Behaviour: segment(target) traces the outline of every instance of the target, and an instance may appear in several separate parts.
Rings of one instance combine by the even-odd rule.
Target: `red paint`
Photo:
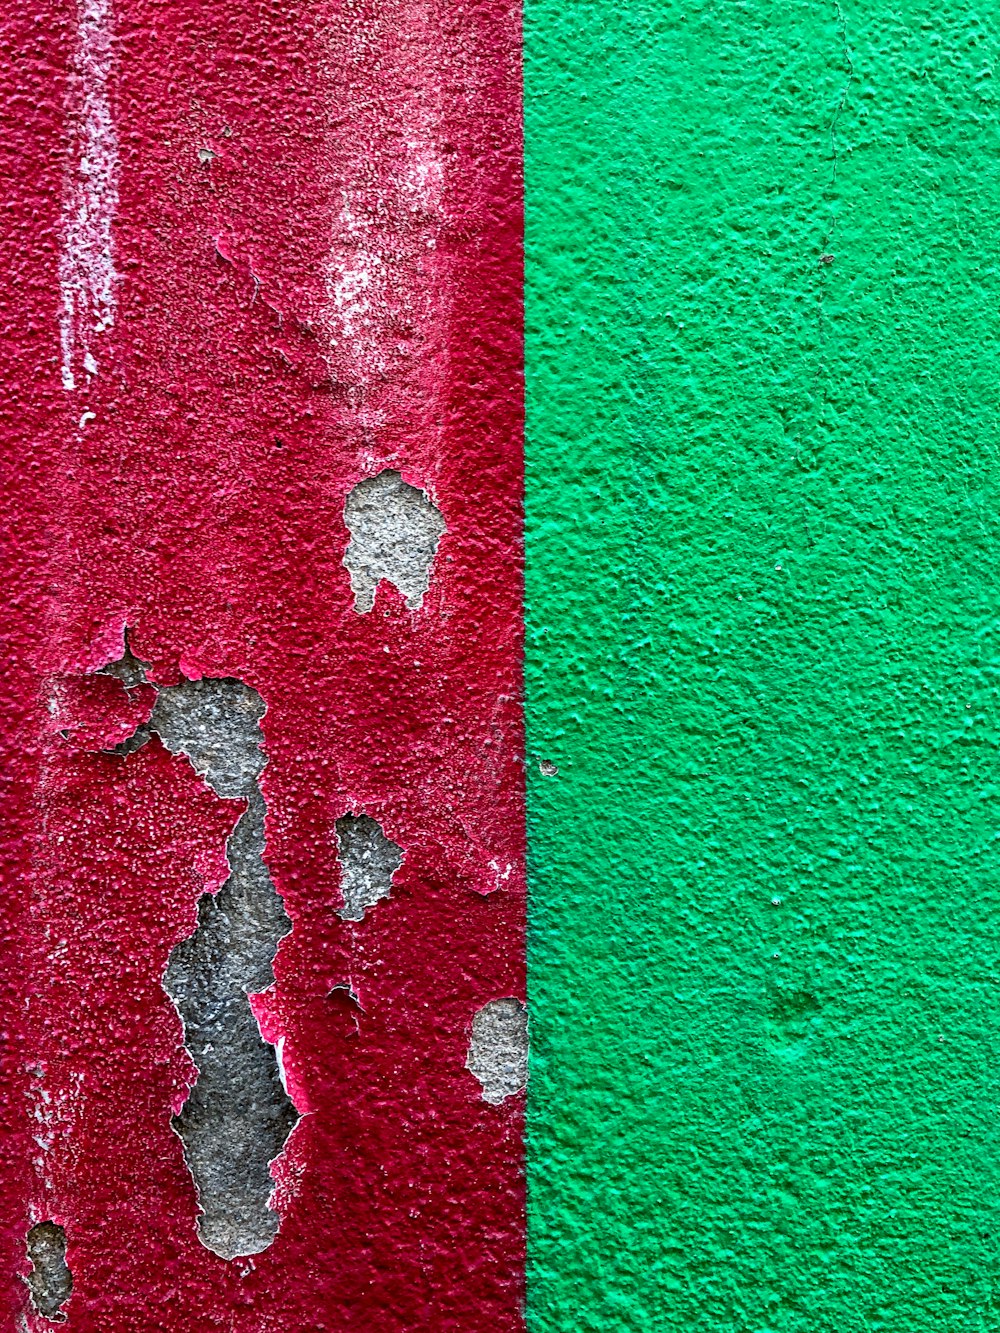
[[[522,744],[520,706],[520,181],[518,27],[500,0],[238,6],[117,0],[107,96],[119,150],[113,228],[116,305],[113,327],[85,338],[100,368],[61,386],[60,251],[65,248],[66,170],[81,136],[66,118],[86,102],[69,76],[79,38],[75,11],[8,6],[4,52],[18,52],[17,75],[3,90],[9,175],[19,180],[4,232],[2,423],[13,481],[4,498],[12,662],[3,690],[11,811],[4,844],[9,1058],[0,1124],[5,1165],[3,1327],[49,1328],[26,1304],[24,1233],[43,1217],[66,1225],[74,1284],[68,1330],[495,1332],[522,1328],[522,1096],[491,1107],[464,1066],[473,1012],[493,997],[524,994]],[[300,1120],[279,1167],[280,1236],[254,1260],[223,1262],[196,1239],[194,1190],[169,1120],[193,1078],[176,1015],[159,984],[170,948],[193,929],[196,899],[225,875],[224,844],[241,804],[219,799],[155,741],[126,760],[93,752],[143,720],[152,697],[91,673],[120,654],[125,625],[156,684],[202,675],[237,675],[265,698],[268,866],[294,926],[276,957],[277,986],[254,1002],[266,1036],[279,1039]],[[370,615],[353,612],[342,505],[350,486],[387,466],[429,491],[447,519],[428,593],[415,613],[384,583]],[[341,921],[334,821],[348,809],[371,813],[406,854],[392,893],[357,924]]]

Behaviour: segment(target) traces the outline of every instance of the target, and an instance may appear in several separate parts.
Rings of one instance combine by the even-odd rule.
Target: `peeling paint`
[[[403,862],[402,848],[387,838],[380,824],[368,815],[347,815],[336,821],[336,835],[342,871],[341,887],[344,903],[338,914],[346,921],[361,921],[368,909],[390,894],[393,876]]]
[[[220,797],[243,800],[247,807],[226,843],[230,874],[218,891],[201,896],[196,930],[173,950],[162,982],[182,1020],[187,1050],[199,1074],[173,1124],[182,1141],[202,1212],[197,1229],[204,1244],[225,1259],[258,1253],[272,1243],[279,1220],[269,1205],[274,1183],[268,1168],[281,1152],[297,1118],[275,1044],[265,1042],[247,997],[274,984],[273,962],[278,945],[291,926],[265,864],[265,804],[258,782],[265,766],[260,725],[266,707],[257,692],[236,679],[204,678],[159,688],[149,720],[109,751],[123,757],[135,753],[156,734],[172,754],[182,755]],[[117,679],[130,690],[146,687],[147,665],[132,654],[127,637],[123,656],[97,673]]]
[[[112,0],[104,91],[120,165],[100,178],[112,277],[64,264],[75,291],[112,292],[110,328],[73,308],[72,393],[62,392],[60,261],[79,152],[75,13],[42,3],[7,15],[18,74],[2,103],[19,171],[0,241],[7,269],[3,394],[17,511],[3,488],[12,595],[0,601],[10,658],[0,725],[10,732],[14,782],[5,791],[5,921],[13,962],[1,972],[9,1064],[0,1083],[0,1243],[9,1282],[0,1284],[0,1328],[40,1324],[23,1285],[25,1232],[41,1217],[66,1222],[73,1279],[68,1326],[118,1333],[316,1329],[316,1333],[405,1333],[420,1328],[522,1333],[524,1250],[523,1102],[487,1107],[464,1063],[472,1014],[493,997],[524,993],[523,751],[520,708],[521,230],[518,12],[501,0],[216,7]],[[204,919],[264,857],[269,898],[252,970],[224,950],[203,971],[263,1061],[243,1074],[275,1116],[271,1143],[253,1137],[252,1195],[217,1240],[226,1253],[273,1241],[227,1261],[201,1241],[216,1191],[172,1126],[209,1090],[196,1031],[184,1034],[177,969]],[[247,727],[242,795],[218,795],[193,744],[187,758],[167,712],[171,692],[220,679],[243,683],[268,705]],[[368,571],[369,613],[359,613],[346,556],[345,503],[354,486],[386,472],[444,535],[419,531],[412,578],[392,565]],[[374,818],[404,855],[386,895],[348,922],[335,821],[346,813]],[[332,287],[355,270],[370,280],[339,312]],[[209,1135],[212,1154],[240,1151],[241,1127]],[[191,993],[201,996],[201,963],[191,960]]]
[[[163,984],[183,1020],[186,1047],[199,1073],[191,1093],[174,1122],[196,1185],[200,1207],[199,1234],[205,1245],[225,1258],[257,1253],[271,1244],[278,1227],[278,1216],[267,1206],[274,1186],[268,1168],[283,1148],[298,1116],[286,1090],[274,1046],[263,1040],[247,996],[264,990],[274,982],[273,963],[278,944],[291,927],[265,865],[265,804],[258,783],[265,764],[259,724],[265,708],[257,692],[233,679],[205,679],[161,689],[149,725],[173,754],[184,754],[219,796],[244,799],[248,805],[226,845],[231,874],[215,895],[206,893],[199,902],[197,931],[172,951]]]
[[[528,1019],[526,1006],[515,998],[507,997],[489,1002],[476,1013],[473,1020],[466,1066],[481,1084],[483,1100],[495,1105],[523,1090],[527,1083],[528,1062]]]
[[[131,690],[147,682],[147,672],[150,664],[141,661],[133,654],[129,642],[129,629],[123,632],[124,646],[121,657],[100,668],[96,674],[112,676],[120,680],[127,690]]]
[[[42,1221],[28,1231],[26,1239],[27,1254],[33,1269],[25,1280],[29,1289],[33,1307],[39,1314],[53,1321],[64,1321],[67,1317],[61,1308],[69,1300],[73,1286],[72,1275],[66,1261],[66,1233],[63,1227],[51,1221]]]
[[[357,484],[348,495],[344,511],[345,523],[352,534],[343,562],[350,572],[356,612],[365,613],[373,609],[378,583],[385,578],[402,593],[411,610],[419,607],[429,586],[432,566],[439,541],[446,528],[443,516],[424,491],[405,482],[399,472],[388,469]]]

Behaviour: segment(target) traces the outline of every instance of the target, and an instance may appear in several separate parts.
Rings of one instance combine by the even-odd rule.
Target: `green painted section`
[[[529,1316],[533,1330],[763,1332],[1000,1330],[1000,481],[998,20],[995,5],[528,0],[526,51],[528,298],[528,694],[533,1054],[529,1133]]]

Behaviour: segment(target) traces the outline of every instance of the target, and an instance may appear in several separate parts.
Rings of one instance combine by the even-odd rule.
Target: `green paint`
[[[1000,1330],[1000,437],[997,430],[1000,215],[996,8],[990,5],[648,0],[529,0],[527,16],[528,416],[528,628],[533,1046],[530,1116],[530,1314],[532,1330],[763,1332]]]

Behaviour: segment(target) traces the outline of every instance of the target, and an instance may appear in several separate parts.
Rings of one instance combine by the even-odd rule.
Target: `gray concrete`
[[[136,751],[155,733],[172,753],[185,755],[195,769],[221,797],[245,799],[249,805],[226,845],[231,875],[215,896],[204,894],[199,903],[197,930],[172,951],[163,982],[183,1021],[186,1047],[199,1071],[196,1083],[173,1125],[182,1140],[202,1211],[198,1226],[202,1243],[225,1259],[260,1252],[271,1243],[278,1228],[278,1216],[266,1206],[273,1187],[268,1165],[280,1153],[298,1116],[282,1085],[275,1050],[263,1040],[246,996],[273,983],[273,961],[279,941],[291,926],[265,866],[265,804],[257,782],[265,766],[260,721],[266,709],[258,693],[238,680],[209,678],[160,688],[150,721],[114,751],[123,755]],[[127,648],[123,658],[103,669],[130,687],[144,680],[144,666]]]
[[[356,612],[366,613],[372,609],[379,580],[386,579],[400,591],[411,609],[419,607],[427,590],[437,545],[446,528],[442,514],[423,491],[404,482],[399,471],[387,470],[358,483],[348,495],[345,504],[345,522],[352,536],[343,562],[350,572]]]
[[[60,1309],[71,1295],[73,1283],[71,1273],[66,1263],[66,1234],[64,1228],[50,1221],[44,1221],[31,1228],[26,1237],[27,1255],[34,1269],[25,1280],[29,1288],[33,1306],[38,1313],[54,1321],[63,1321],[67,1317]]]
[[[149,726],[173,753],[183,753],[220,796],[245,798],[249,805],[226,845],[231,874],[217,894],[201,897],[196,932],[173,950],[163,982],[182,1018],[187,1048],[200,1074],[174,1125],[181,1138],[203,1212],[199,1220],[199,1235],[208,1248],[225,1258],[260,1252],[270,1244],[278,1228],[278,1216],[266,1206],[274,1185],[267,1167],[280,1153],[298,1117],[281,1083],[275,1049],[263,1040],[246,996],[273,983],[273,961],[279,940],[291,927],[264,863],[264,801],[257,782],[265,764],[259,723],[265,708],[257,692],[234,679],[204,679],[161,689]]]
[[[335,826],[341,870],[341,883],[344,905],[339,914],[343,920],[362,921],[367,909],[390,894],[393,875],[403,862],[402,848],[387,838],[377,821],[366,815],[357,816],[349,814],[337,820]]]
[[[467,1061],[467,1067],[482,1085],[484,1100],[495,1105],[526,1087],[528,1070],[528,1019],[526,1007],[514,998],[507,997],[488,1002],[474,1017]]]

